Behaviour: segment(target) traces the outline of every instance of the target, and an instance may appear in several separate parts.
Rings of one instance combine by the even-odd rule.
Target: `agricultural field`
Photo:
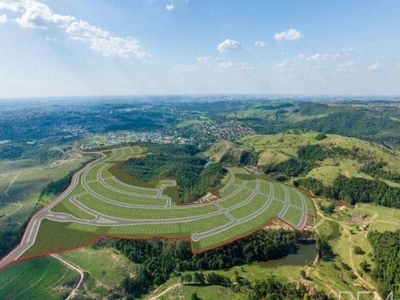
[[[137,146],[120,148],[113,150],[102,158],[89,164],[75,175],[71,186],[51,205],[39,213],[41,217],[40,226],[37,232],[26,235],[36,237],[27,242],[33,244],[21,257],[30,257],[80,246],[88,244],[102,235],[141,239],[157,237],[190,239],[193,252],[201,252],[248,235],[270,223],[274,219],[278,218],[298,230],[303,230],[309,218],[316,215],[312,201],[293,188],[279,183],[267,181],[263,176],[256,176],[243,168],[228,169],[228,181],[219,189],[219,200],[205,203],[198,201],[189,205],[176,205],[165,191],[177,184],[172,179],[160,180],[156,187],[132,186],[113,177],[106,171],[118,161],[142,153],[143,149]]]

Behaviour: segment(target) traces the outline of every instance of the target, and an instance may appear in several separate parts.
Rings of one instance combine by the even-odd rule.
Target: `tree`
[[[202,299],[198,297],[197,293],[193,293],[191,296],[191,300],[200,300]]]

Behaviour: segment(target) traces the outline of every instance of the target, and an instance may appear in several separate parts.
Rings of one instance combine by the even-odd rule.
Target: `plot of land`
[[[51,205],[39,213],[40,220],[36,220],[37,231],[31,231],[30,227],[25,235],[27,248],[22,252],[22,257],[30,257],[74,247],[89,243],[101,235],[105,235],[129,238],[147,238],[158,237],[191,239],[193,252],[199,252],[216,247],[233,240],[247,235],[266,225],[274,219],[279,218],[299,231],[306,225],[308,217],[315,215],[314,206],[308,198],[293,188],[274,182],[270,182],[259,176],[254,176],[244,169],[239,168],[229,169],[228,179],[218,192],[221,199],[206,204],[198,203],[180,206],[175,205],[165,190],[177,184],[172,180],[161,180],[154,189],[141,186],[132,186],[113,177],[107,170],[120,160],[142,153],[141,147],[126,147],[113,150],[102,158],[88,165],[74,176],[70,188]]]

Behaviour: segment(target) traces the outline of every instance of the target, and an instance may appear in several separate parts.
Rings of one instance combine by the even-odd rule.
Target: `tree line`
[[[118,240],[112,245],[132,261],[141,265],[138,274],[135,278],[125,278],[121,285],[123,291],[126,296],[138,297],[149,292],[155,285],[159,285],[167,281],[172,273],[188,271],[221,270],[225,270],[237,265],[241,265],[251,263],[257,261],[265,261],[282,257],[288,254],[297,241],[305,238],[301,233],[281,229],[279,230],[261,230],[247,237],[221,247],[199,254],[192,254],[191,251],[189,241],[183,240],[172,241],[158,240],[145,241],[135,240]],[[220,278],[223,282],[228,282]],[[306,235],[310,233],[303,233]]]

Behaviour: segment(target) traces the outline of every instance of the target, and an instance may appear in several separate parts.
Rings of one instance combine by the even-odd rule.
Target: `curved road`
[[[187,217],[163,219],[125,219],[106,215],[93,210],[79,202],[78,198],[83,195],[89,193],[98,199],[111,205],[117,205],[122,207],[133,208],[171,209],[171,198],[162,195],[164,188],[175,184],[164,183],[157,189],[150,189],[154,191],[158,190],[156,195],[146,195],[146,198],[161,199],[166,200],[165,206],[132,204],[119,202],[99,194],[88,185],[85,179],[89,170],[102,160],[105,165],[97,170],[96,178],[106,189],[128,195],[135,196],[144,195],[133,192],[123,191],[111,186],[105,182],[101,174],[113,157],[104,160],[108,156],[101,152],[91,152],[101,155],[101,157],[90,163],[73,175],[71,182],[68,188],[51,203],[33,216],[28,225],[19,245],[5,257],[0,262],[0,270],[15,261],[28,249],[34,244],[42,220],[47,219],[59,222],[74,222],[100,226],[125,226],[130,225],[153,224],[184,223],[219,215],[224,215],[231,221],[219,227],[214,228],[205,232],[193,233],[191,237],[194,242],[198,241],[202,239],[224,231],[248,221],[262,214],[270,205],[274,201],[283,201],[274,197],[274,185],[269,182],[269,195],[265,194],[260,191],[260,180],[256,180],[256,188],[247,187],[247,182],[245,181],[240,185],[234,183],[235,174],[230,170],[230,179],[226,186],[221,189],[221,192],[231,185],[237,188],[234,191],[219,201],[206,204],[201,204],[186,206],[177,206],[172,208],[177,209],[191,209],[195,208],[199,205],[214,205],[219,209],[205,214]],[[284,207],[279,214],[278,217],[297,229],[302,231],[307,221],[307,208],[304,196],[299,193],[302,204],[302,208],[292,205],[288,188],[282,185],[284,189],[285,195]],[[70,201],[75,205],[87,213],[93,216],[93,220],[83,220],[66,213],[53,212],[51,209],[67,197],[77,186],[81,177],[80,181],[86,192],[71,197],[66,201]],[[262,207],[248,215],[240,219],[235,219],[229,212],[249,203],[257,195],[263,196],[266,200]],[[246,199],[229,207],[225,208],[221,204],[241,192],[244,189],[249,189],[253,192]],[[298,224],[293,224],[284,218],[289,207],[296,208],[302,212],[302,217]],[[117,158],[126,157],[124,147],[122,153]],[[116,156],[117,151],[113,151],[113,156]]]

